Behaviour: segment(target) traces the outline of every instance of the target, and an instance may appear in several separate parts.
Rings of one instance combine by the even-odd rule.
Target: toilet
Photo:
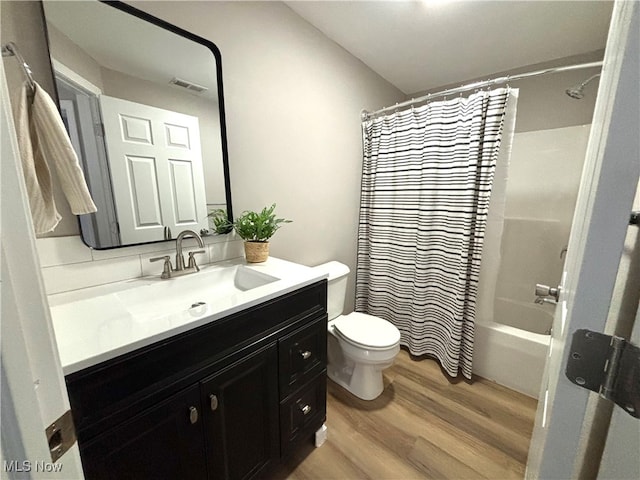
[[[399,351],[400,332],[393,324],[381,318],[358,312],[342,315],[344,306],[349,269],[346,265],[333,261],[315,267],[321,274],[328,274],[328,358],[327,373],[329,378],[359,398],[366,400],[373,400],[381,394],[384,388],[382,370],[392,365],[395,358]]]

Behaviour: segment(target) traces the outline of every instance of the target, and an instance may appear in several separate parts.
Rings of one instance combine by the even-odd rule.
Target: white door
[[[0,61],[0,116],[1,160],[0,165],[2,200],[1,206],[0,314],[0,340],[1,344],[0,381],[2,439],[0,453],[1,478],[65,479],[83,479],[82,468],[77,443],[54,464],[45,432],[46,428],[63,415],[70,407],[64,379],[56,344],[35,244],[35,236],[31,219],[21,165],[17,152],[17,143],[4,71],[4,63]]]
[[[589,435],[593,420],[587,406],[590,392],[571,383],[564,374],[572,336],[577,329],[604,331],[630,214],[640,172],[639,118],[640,52],[639,23],[637,2],[616,2],[613,13],[582,180],[575,213],[562,283],[562,290],[555,316],[549,356],[545,370],[527,468],[527,478],[558,479],[580,478],[585,458],[585,446],[581,441]],[[628,452],[628,457],[639,455],[635,452]],[[639,422],[630,417],[628,421]]]
[[[100,101],[105,133],[105,138],[122,244],[141,243],[162,240],[165,236],[165,226],[170,229],[174,238],[181,230],[190,229],[197,231],[208,227],[204,179],[198,118],[150,106],[102,95]]]

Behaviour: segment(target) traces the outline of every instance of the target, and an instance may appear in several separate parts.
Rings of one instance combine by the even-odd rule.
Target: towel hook
[[[32,75],[32,71],[30,67],[26,62],[13,42],[9,42],[2,46],[2,56],[14,56],[19,62],[27,81],[29,87],[32,93],[35,91],[35,83]]]

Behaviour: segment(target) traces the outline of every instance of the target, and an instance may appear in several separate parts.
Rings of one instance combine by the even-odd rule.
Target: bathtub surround
[[[491,220],[495,205],[490,206],[483,258],[479,289],[473,372],[478,375],[533,397],[538,396],[550,339],[549,334],[553,319],[554,305],[538,305],[533,302],[536,282],[554,286],[559,284],[566,253],[562,251],[567,245],[586,148],[590,125],[583,125],[535,131],[517,132],[514,135],[503,207],[503,225],[498,233]],[[485,281],[488,275],[493,281]],[[501,174],[497,169],[496,178]]]
[[[466,378],[471,378],[477,288],[485,228],[496,162],[499,155],[503,125],[509,93],[509,88],[473,94],[466,98],[435,102],[363,122],[364,159],[358,245],[358,265],[356,285],[356,310],[387,319],[399,328],[402,335],[401,344],[406,345],[413,355],[435,355],[449,375],[455,377],[460,370]]]

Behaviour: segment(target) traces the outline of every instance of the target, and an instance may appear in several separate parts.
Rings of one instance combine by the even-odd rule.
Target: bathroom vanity
[[[80,299],[76,293],[52,300],[52,312],[86,479],[149,479],[264,478],[271,468],[305,442],[310,442],[326,418],[327,282],[311,269],[272,258],[264,265],[252,267],[236,262],[205,268],[198,274],[171,280],[144,279],[126,283],[128,288]],[[180,312],[167,306],[167,288],[192,305]],[[166,302],[148,318],[141,314],[147,293],[149,309],[154,302]],[[111,304],[111,312],[96,311],[88,317],[89,305],[97,306]],[[222,284],[231,280],[238,292],[229,293]],[[228,275],[228,280],[217,282],[221,271]],[[139,328],[147,322],[155,322],[152,329]],[[85,318],[70,318],[82,312]],[[193,287],[203,283],[200,292]],[[81,353],[74,353],[74,344]],[[92,330],[94,337],[85,336]]]

